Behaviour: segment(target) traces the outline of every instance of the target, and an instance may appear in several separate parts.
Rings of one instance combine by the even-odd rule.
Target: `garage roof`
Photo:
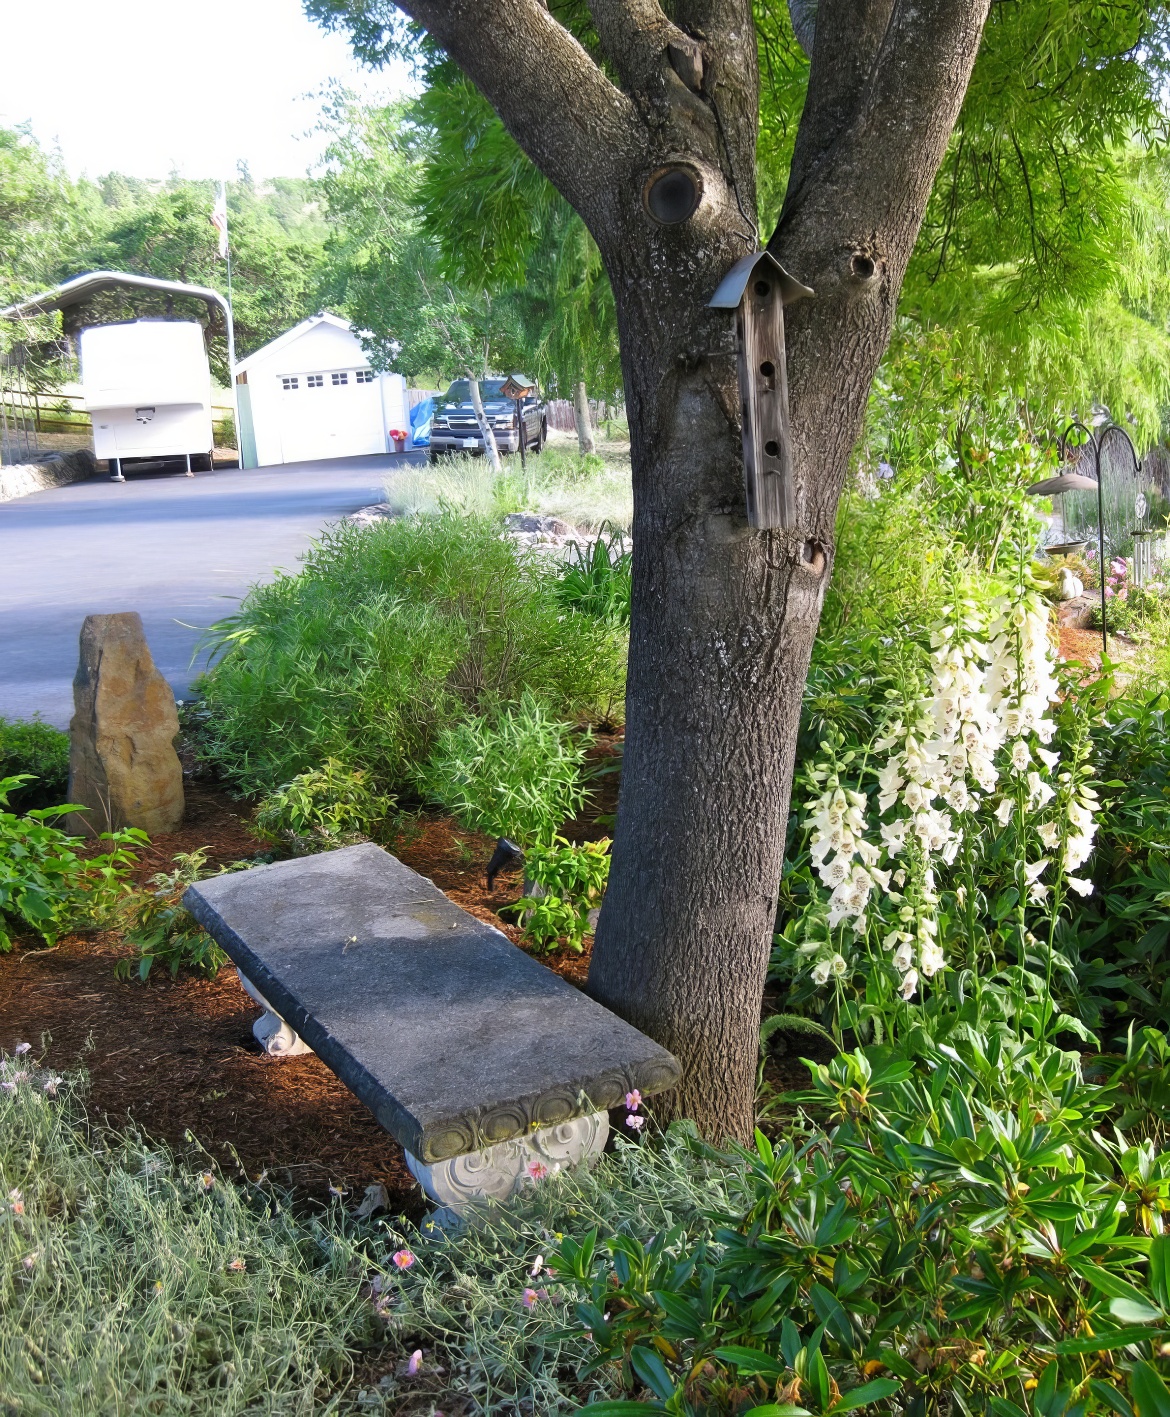
[[[236,364],[237,373],[247,372],[253,365],[263,362],[313,329],[325,323],[356,337],[353,327],[348,321],[329,312],[321,312],[302,321],[272,341],[258,349]]]

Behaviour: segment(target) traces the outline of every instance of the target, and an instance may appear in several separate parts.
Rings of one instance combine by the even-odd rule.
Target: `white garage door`
[[[277,376],[280,387],[282,461],[286,463],[386,452],[386,442],[378,383],[369,371],[348,369]]]

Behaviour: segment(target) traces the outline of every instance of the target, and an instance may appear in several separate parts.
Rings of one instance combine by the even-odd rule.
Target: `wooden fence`
[[[0,403],[9,419],[24,421],[34,432],[61,433],[88,433],[93,429],[90,414],[81,407],[83,396],[78,394],[40,393],[33,391],[0,389]],[[212,405],[213,424],[221,425],[235,414],[232,407]]]

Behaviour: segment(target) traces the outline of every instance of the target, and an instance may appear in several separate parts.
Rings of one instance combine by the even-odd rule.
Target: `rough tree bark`
[[[574,403],[574,413],[580,454],[594,454],[596,450],[585,381],[578,381],[575,388]]]
[[[538,0],[400,0],[486,94],[519,144],[581,214],[602,252],[617,304],[634,473],[634,577],[625,754],[611,877],[594,947],[589,992],[672,1049],[684,1064],[684,1080],[663,1110],[692,1116],[709,1136],[750,1135],[760,1006],[778,886],[802,689],[832,560],[836,506],[875,368],[887,345],[898,294],[931,185],[964,96],[989,0],[822,0],[801,35],[812,42],[811,73],[783,213],[768,247],[815,295],[786,312],[797,517],[792,531],[751,531],[746,522],[733,336],[728,318],[706,304],[728,266],[759,243],[754,221],[758,78],[751,0],[676,0],[671,21],[655,0],[587,0],[606,62],[601,68]],[[652,173],[667,164],[686,165],[702,184],[702,199],[688,220],[664,227],[650,217],[642,195]]]

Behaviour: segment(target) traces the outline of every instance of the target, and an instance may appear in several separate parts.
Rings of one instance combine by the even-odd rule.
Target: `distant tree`
[[[69,253],[93,238],[102,221],[100,196],[94,187],[72,182],[57,155],[45,152],[26,130],[0,128],[0,307],[51,284]]]
[[[320,223],[293,219],[293,202],[287,188],[280,193],[284,223],[249,179],[228,184],[229,225],[233,266],[233,307],[238,355],[242,356],[274,338],[315,310],[323,244]],[[104,190],[117,199],[102,237],[77,254],[81,269],[109,268],[226,290],[226,267],[217,250],[217,234],[208,221],[215,197],[215,183],[186,181],[169,183],[159,191],[145,191],[112,175],[104,180]],[[72,313],[74,324],[150,313],[208,320],[204,304],[139,292],[110,292]],[[221,381],[226,381],[227,370],[222,342],[212,344],[212,364]],[[307,187],[299,193],[302,208],[311,204]],[[217,323],[208,333],[222,333]]]

